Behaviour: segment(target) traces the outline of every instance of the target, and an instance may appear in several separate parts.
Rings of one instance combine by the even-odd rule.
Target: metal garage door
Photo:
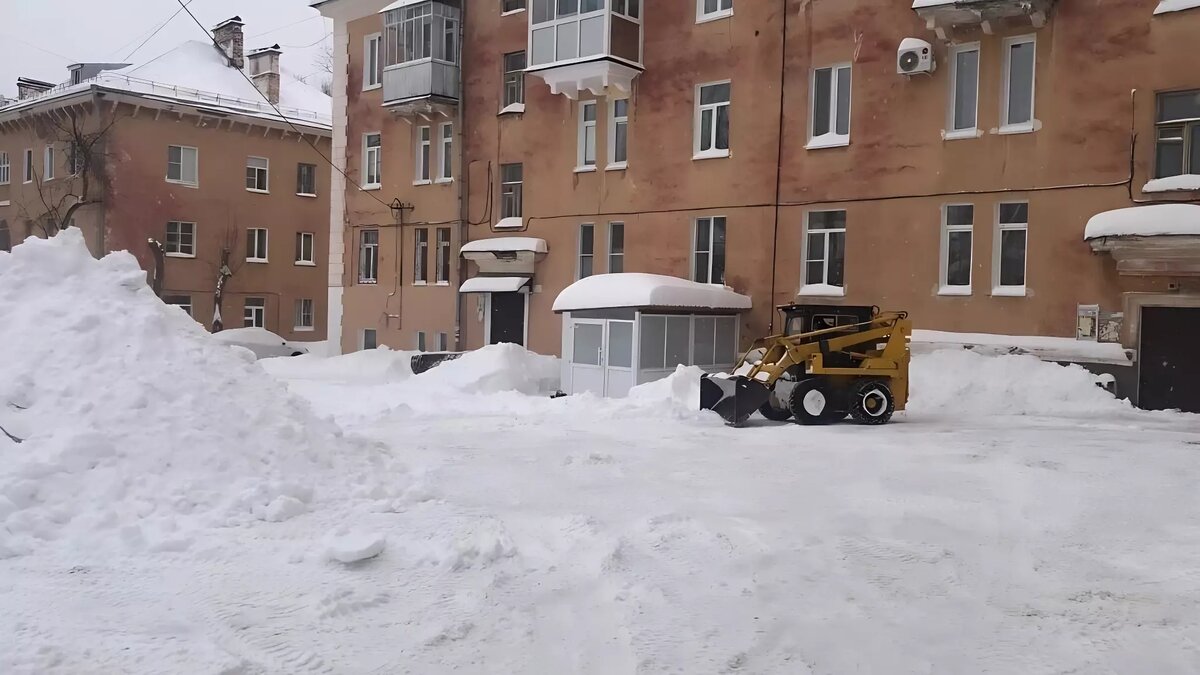
[[[1200,413],[1200,350],[1195,337],[1200,334],[1200,308],[1145,307],[1141,310],[1139,386],[1139,407],[1153,410],[1178,409],[1188,412]]]

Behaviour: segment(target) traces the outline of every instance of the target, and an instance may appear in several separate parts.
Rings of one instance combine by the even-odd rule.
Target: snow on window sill
[[[706,14],[701,14],[697,17],[696,24],[702,24],[733,17],[733,9],[728,9]]]
[[[363,285],[377,285],[378,282],[377,279],[364,279],[360,278],[358,281],[358,284]]]
[[[797,294],[798,296],[835,297],[845,297],[845,287],[826,284],[806,284],[801,287]]]
[[[165,182],[175,185],[196,189],[198,188],[198,182],[188,182],[180,180],[175,180],[167,178]],[[32,181],[26,181],[27,183]]]
[[[1200,8],[1200,1],[1196,0],[1161,0],[1154,12],[1154,16],[1175,12]]]
[[[420,186],[429,185],[433,184],[431,180],[426,179],[424,180],[414,180],[412,184],[415,186]]]
[[[805,147],[808,150],[842,147],[847,147],[850,143],[850,139],[849,135],[845,135],[831,133],[812,138]]]
[[[597,168],[594,164],[589,166],[578,166],[573,169],[573,172],[577,174],[581,173],[585,173],[596,172]]]
[[[504,17],[505,16],[509,16],[525,12],[526,11],[526,7],[522,7],[512,10],[502,12],[500,16]]]
[[[698,152],[692,156],[692,160],[703,160],[712,159],[727,158],[731,156],[729,149],[711,149]]]
[[[296,196],[308,198],[317,198],[318,195],[314,193],[296,193]]]
[[[246,188],[247,193],[248,192],[260,194],[270,194],[269,190],[264,190],[253,188]]]
[[[360,186],[360,191],[373,191],[380,190],[383,186],[380,184],[368,184]]]
[[[313,261],[298,261],[294,262],[295,267],[296,266],[312,267],[316,267],[316,263]]]
[[[256,258],[245,258],[245,262],[249,263],[262,264],[266,264],[269,262],[268,259],[262,258],[264,259]]]
[[[952,130],[944,130],[942,133],[942,139],[947,141],[951,140],[972,139],[979,138],[983,136],[982,130],[975,128],[970,129]]]
[[[1035,122],[1027,122],[1027,123],[1004,125],[994,132],[999,135],[1009,135],[1033,133],[1040,127],[1040,124]]]
[[[1140,190],[1144,193],[1157,193],[1175,191],[1200,191],[1200,174],[1183,174],[1175,176],[1154,179],[1147,182]]]
[[[523,221],[521,217],[508,217],[500,220],[493,228],[497,230],[522,229],[523,225]]]
[[[1027,294],[1025,286],[1000,286],[992,288],[991,295],[995,297],[1025,297]]]
[[[434,181],[435,184],[450,184],[454,182],[454,179],[451,177],[447,178],[439,178]]]
[[[363,87],[364,92],[376,90],[382,88],[382,83],[378,83],[376,84],[370,84]]]
[[[411,285],[416,286],[423,287],[428,285],[428,281],[419,280],[415,280]]]
[[[507,105],[498,112],[498,115],[517,114],[521,114],[525,113],[525,104],[522,102],[518,102]]]
[[[175,253],[170,252],[163,254],[167,257],[178,258],[190,258],[194,259],[196,257],[194,253],[190,254],[174,252]]]
[[[943,285],[939,287],[938,294],[940,296],[968,296],[972,295],[972,286],[955,286]]]
[[[437,281],[435,285],[438,286],[445,287],[449,287],[450,285],[449,281]]]
[[[293,327],[293,332],[312,332],[315,330],[314,327],[304,327],[297,326]]]

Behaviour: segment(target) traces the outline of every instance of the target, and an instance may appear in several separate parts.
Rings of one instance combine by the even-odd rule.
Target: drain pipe
[[[466,100],[465,91],[466,69],[465,50],[466,40],[465,29],[467,22],[468,3],[464,2],[461,7],[458,25],[459,64],[460,68],[458,90],[458,102],[455,127],[457,142],[459,166],[459,179],[457,189],[459,228],[458,246],[461,248],[468,240],[469,234],[468,199],[469,176],[466,150],[465,115]],[[457,255],[458,282],[453,290],[455,295],[455,308],[454,347],[455,351],[464,351],[464,342],[463,329],[465,321],[465,304],[460,290],[466,279],[466,262]]]

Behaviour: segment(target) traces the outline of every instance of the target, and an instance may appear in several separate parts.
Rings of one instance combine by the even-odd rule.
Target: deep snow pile
[[[0,256],[0,341],[8,357],[0,360],[0,424],[24,442],[16,443],[0,435],[0,558],[30,552],[57,538],[78,551],[118,543],[134,550],[187,548],[194,530],[260,520],[279,521],[308,511],[327,498],[370,493],[384,499],[376,484],[389,468],[370,446],[343,438],[338,427],[322,421],[243,353],[216,342],[183,312],[162,303],[147,286],[144,273],[128,253],[116,253],[98,261],[90,257],[79,231],[71,229],[48,241],[33,239]]]
[[[532,395],[551,393],[557,389],[560,377],[560,366],[557,357],[540,355],[513,344],[501,344],[489,346],[463,354],[460,358],[445,362],[414,378],[414,383],[434,390],[439,389],[471,394],[480,394],[504,392],[516,392]]]
[[[382,346],[377,349],[358,351],[343,355],[328,357],[312,354],[287,358],[274,358],[261,361],[260,365],[271,374],[279,378],[310,380],[343,380],[350,379],[362,383],[384,383],[404,380],[412,376],[411,357],[417,352],[397,351]]]

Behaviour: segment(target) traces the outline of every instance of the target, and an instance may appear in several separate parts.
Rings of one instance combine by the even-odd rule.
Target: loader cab
[[[784,334],[790,336],[797,335],[844,326],[848,326],[868,322],[879,313],[879,308],[874,306],[815,305],[803,304],[791,304],[777,307],[783,317]]]

